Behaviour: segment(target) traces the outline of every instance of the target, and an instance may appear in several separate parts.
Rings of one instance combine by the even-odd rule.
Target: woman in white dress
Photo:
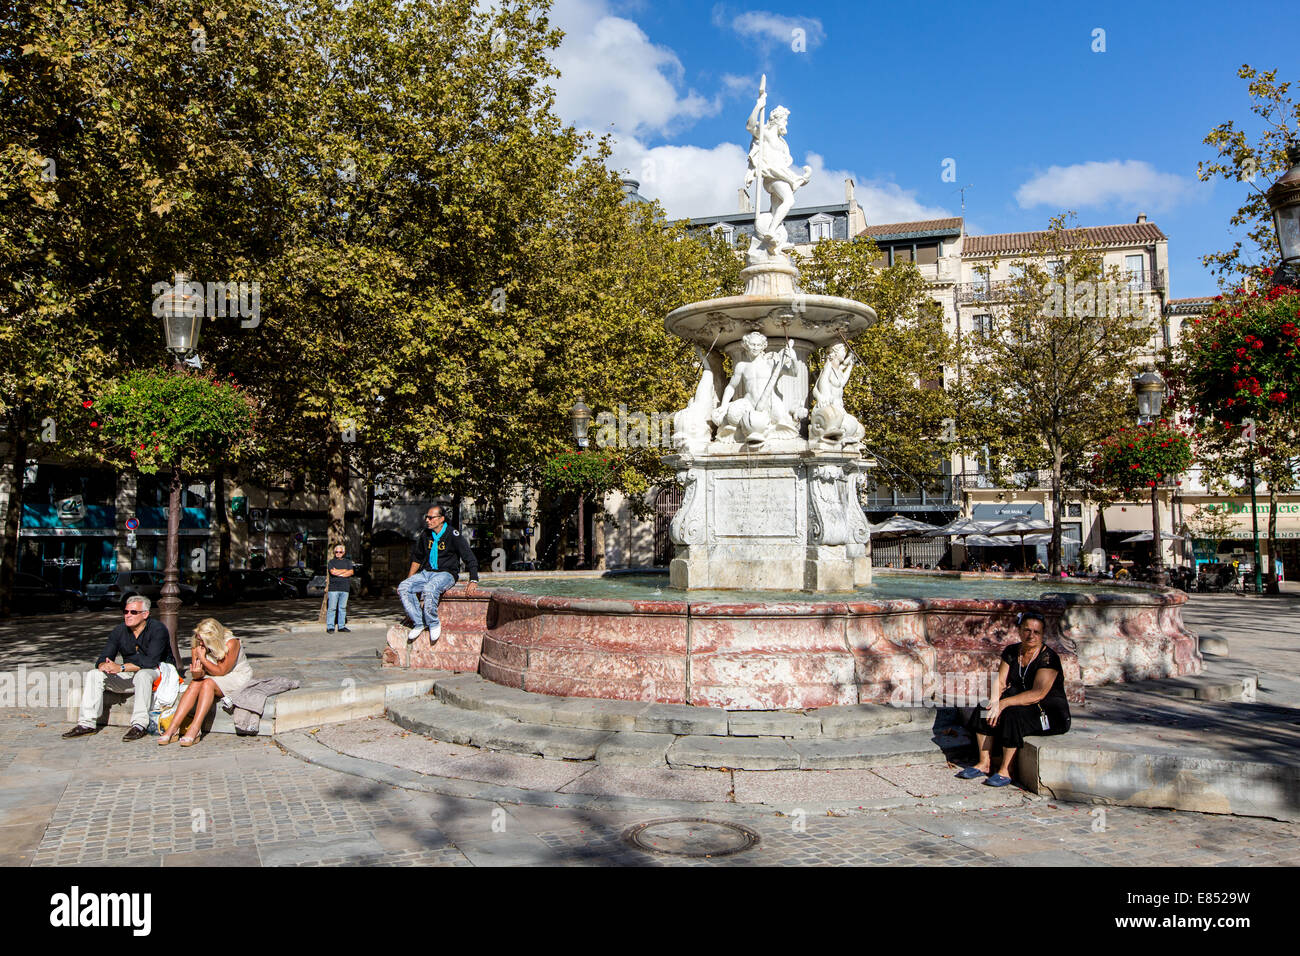
[[[241,642],[226,628],[215,619],[209,618],[198,623],[193,635],[191,679],[178,704],[167,731],[159,740],[159,746],[164,746],[174,741],[185,717],[192,711],[194,715],[188,734],[179,740],[182,747],[191,746],[200,739],[202,724],[218,698],[234,696],[251,681],[253,676]]]

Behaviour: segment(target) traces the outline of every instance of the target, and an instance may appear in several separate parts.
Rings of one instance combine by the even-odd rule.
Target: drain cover
[[[740,825],[697,818],[676,818],[635,825],[625,833],[624,839],[634,847],[654,853],[694,858],[726,856],[744,851],[756,845],[761,839],[756,832]]]

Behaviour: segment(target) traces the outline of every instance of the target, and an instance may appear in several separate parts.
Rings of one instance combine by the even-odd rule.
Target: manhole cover
[[[756,845],[760,839],[757,833],[743,826],[697,818],[679,818],[636,825],[626,832],[624,839],[636,848],[655,853],[687,857],[713,857],[730,855],[744,851]]]

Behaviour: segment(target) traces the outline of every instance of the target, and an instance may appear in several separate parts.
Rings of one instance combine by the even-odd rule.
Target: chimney
[[[851,205],[855,202],[854,189],[854,180],[851,178],[846,178],[844,182],[845,186],[845,201]]]
[[[744,213],[753,211],[752,201],[748,190],[744,188],[738,188],[738,211]]]
[[[1147,222],[1147,216],[1145,212],[1139,212],[1136,219],[1136,223],[1140,224]]]
[[[637,193],[640,183],[636,180],[629,177],[624,177],[620,179],[623,191],[625,196],[631,196]]]

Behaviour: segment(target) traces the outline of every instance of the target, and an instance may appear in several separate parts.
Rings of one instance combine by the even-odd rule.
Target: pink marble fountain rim
[[[494,587],[490,592],[493,599],[503,605],[549,611],[615,615],[689,615],[693,617],[796,616],[805,617],[834,617],[848,615],[880,615],[917,613],[1008,612],[1027,609],[1054,610],[1073,605],[1110,605],[1126,607],[1175,607],[1186,603],[1188,595],[1175,589],[1136,589],[1128,593],[1117,590],[1101,590],[1094,592],[1047,592],[1037,598],[900,598],[871,601],[782,601],[776,602],[750,601],[725,602],[714,600],[641,600],[541,595],[516,591],[508,587]]]

